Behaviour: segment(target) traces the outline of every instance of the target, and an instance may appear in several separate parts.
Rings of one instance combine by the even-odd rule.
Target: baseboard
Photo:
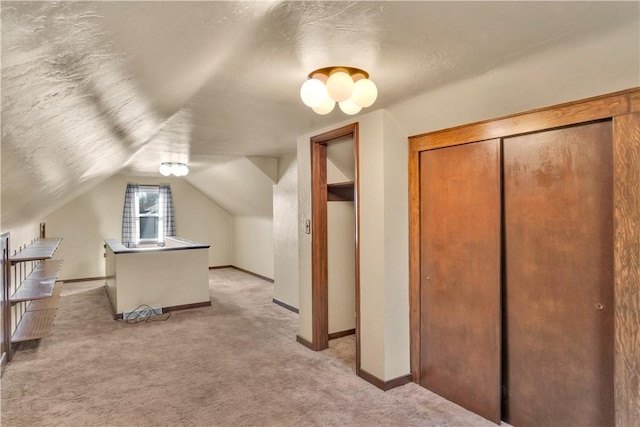
[[[230,267],[237,270],[254,276],[271,283],[274,283],[274,279],[258,274],[242,268],[232,265]]]
[[[232,268],[232,266],[230,265],[224,265],[220,266],[209,266],[209,270],[220,269],[228,268]]]
[[[303,338],[299,335],[296,335],[296,340],[299,344],[300,343],[310,349],[316,351],[312,343]]]
[[[297,314],[299,314],[299,309],[289,305],[285,303],[274,298],[273,297],[272,302],[284,308]]]
[[[384,381],[373,375],[367,372],[360,368],[358,375],[361,378],[382,390],[387,391],[392,389],[396,387],[402,386],[412,381],[412,374],[408,374],[386,381]]]
[[[343,331],[336,332],[328,334],[328,339],[331,340],[344,337],[355,334],[356,332],[355,328]]]
[[[385,391],[398,387],[405,385],[413,381],[413,377],[411,373],[386,381],[385,382]]]
[[[195,303],[180,305],[165,307],[163,307],[163,313],[167,313],[167,312],[183,310],[195,308],[207,307],[212,305],[211,301],[209,300],[207,301],[206,301]]]
[[[71,279],[57,280],[60,282],[65,283],[69,283],[80,282],[89,281],[106,280],[106,276],[97,276],[99,277],[79,278],[75,279]]]
[[[211,306],[212,304],[210,300],[208,301],[181,305],[162,307],[162,313],[165,313],[175,311]],[[117,320],[123,320],[123,313],[117,313],[113,316]]]

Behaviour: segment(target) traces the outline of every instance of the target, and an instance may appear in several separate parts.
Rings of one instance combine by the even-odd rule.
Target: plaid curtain
[[[134,248],[139,246],[139,238],[140,234],[139,227],[139,197],[138,199],[139,187],[137,184],[128,184],[126,189],[123,213],[122,228],[122,243],[125,247]]]
[[[171,190],[169,184],[159,184],[160,206],[160,215],[158,229],[158,242],[164,244],[164,236],[174,236],[176,235],[174,211]]]

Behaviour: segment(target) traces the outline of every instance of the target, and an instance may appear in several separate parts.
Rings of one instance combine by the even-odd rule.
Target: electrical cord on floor
[[[166,313],[158,314],[155,309],[145,304],[142,304],[134,309],[125,320],[127,324],[134,324],[142,322],[148,323],[156,321],[164,321],[168,320],[171,316],[171,312]]]

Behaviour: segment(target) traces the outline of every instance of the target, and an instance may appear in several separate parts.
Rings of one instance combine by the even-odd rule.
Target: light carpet
[[[232,269],[210,270],[209,281],[212,306],[175,312],[168,321],[132,324],[114,320],[103,284],[99,281],[64,284],[53,336],[21,345],[5,372],[1,385],[1,420],[3,426],[494,426],[490,422],[412,383],[384,392],[355,375],[354,362],[355,346],[353,336],[331,341],[330,350],[314,352],[296,342],[297,315],[272,303],[273,284]]]

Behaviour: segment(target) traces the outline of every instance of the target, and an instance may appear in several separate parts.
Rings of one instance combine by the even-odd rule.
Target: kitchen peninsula
[[[208,245],[176,237],[166,237],[165,246],[143,245],[137,248],[128,248],[115,239],[105,239],[106,287],[116,319],[121,319],[142,305],[146,305],[164,312],[211,305],[208,282]]]

